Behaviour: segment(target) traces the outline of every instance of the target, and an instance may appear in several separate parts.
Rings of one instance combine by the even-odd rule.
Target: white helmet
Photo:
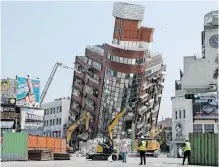
[[[141,139],[144,139],[144,136],[141,136]]]

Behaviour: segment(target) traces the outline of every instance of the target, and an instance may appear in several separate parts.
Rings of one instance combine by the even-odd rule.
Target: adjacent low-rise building
[[[67,125],[69,122],[69,120],[75,120],[74,115],[69,115],[70,99],[70,97],[65,98],[55,99],[54,101],[42,104],[42,108],[44,109],[44,126],[43,131],[44,135],[52,137],[62,137],[62,138],[66,136],[66,131]]]

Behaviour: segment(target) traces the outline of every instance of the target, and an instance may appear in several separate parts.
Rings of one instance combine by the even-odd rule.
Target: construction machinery
[[[72,149],[74,148],[69,146],[71,145],[70,142],[72,134],[76,129],[79,125],[80,125],[85,121],[86,132],[84,133],[86,133],[84,137],[78,137],[77,141],[78,140],[79,141],[83,140],[81,141],[87,141],[89,137],[89,131],[88,133],[89,129],[90,117],[91,117],[90,112],[86,112],[80,116],[74,123],[68,126],[66,134],[67,150],[67,152],[71,152],[75,151]]]
[[[40,108],[42,104],[49,88],[53,79],[54,76],[58,68],[59,67],[60,67],[73,70],[73,68],[67,66],[62,64],[63,63],[57,62],[55,63],[57,64],[55,64],[51,73],[48,79],[44,88],[40,97],[39,107],[40,105]]]
[[[160,128],[152,128],[149,133],[149,134],[144,136],[144,139],[140,139],[140,137],[137,137],[135,141],[136,145],[135,143],[135,148],[137,152],[138,157],[139,156],[138,145],[139,140],[143,140],[146,141],[147,145],[146,146],[146,155],[149,156],[157,157],[160,154],[155,154],[160,151],[160,144],[157,140],[158,135],[159,135],[163,132],[163,128],[161,125]]]
[[[114,149],[113,144],[113,135],[112,133],[114,128],[118,123],[121,117],[125,114],[128,109],[129,108],[126,108],[124,109],[118,113],[110,123],[107,129],[108,131],[108,136],[109,140],[106,140],[108,141],[102,143],[98,143],[95,153],[87,153],[86,155],[86,159],[99,160],[106,160],[111,156],[112,156],[112,160],[114,161],[118,159],[121,159],[121,154],[116,152],[118,151]]]

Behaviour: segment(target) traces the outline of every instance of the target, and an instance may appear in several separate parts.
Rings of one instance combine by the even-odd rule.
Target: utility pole
[[[132,142],[131,147],[132,145],[131,149],[131,152],[134,153],[135,147],[135,122],[132,122]]]

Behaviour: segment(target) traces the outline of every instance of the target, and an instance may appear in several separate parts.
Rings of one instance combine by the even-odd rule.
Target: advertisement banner
[[[28,77],[19,77],[18,75],[17,80],[17,105],[23,106],[34,107],[39,107],[40,95],[40,80],[38,79],[32,79]]]
[[[197,99],[193,101],[193,119],[196,120],[218,120],[218,106],[217,102],[216,97],[202,97],[199,99]]]
[[[1,81],[1,88],[0,86],[1,91],[0,96],[1,100],[1,104],[4,105],[16,105],[16,83],[17,83],[15,79],[4,79],[2,80]]]
[[[43,118],[44,110],[40,110],[24,108],[19,109],[21,110],[21,121],[20,119],[21,125],[21,129],[23,130],[27,129],[28,130],[42,128],[43,126]]]

